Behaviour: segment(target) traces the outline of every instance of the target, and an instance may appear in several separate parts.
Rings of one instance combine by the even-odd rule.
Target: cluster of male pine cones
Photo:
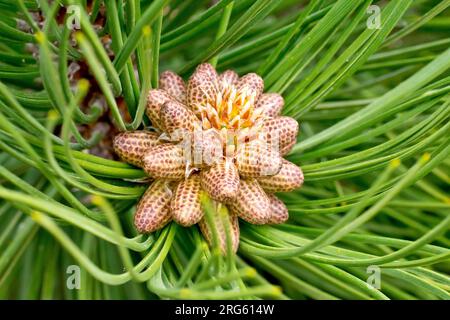
[[[149,233],[158,230],[172,220],[183,226],[191,226],[198,223],[205,238],[211,245],[212,237],[212,227],[204,216],[201,200],[203,192],[212,200],[217,207],[227,207],[231,229],[225,228],[223,219],[215,219],[214,226],[219,236],[219,246],[222,252],[226,252],[227,237],[231,238],[232,249],[236,251],[239,244],[239,218],[253,224],[282,223],[288,219],[288,211],[283,202],[276,197],[274,193],[291,191],[301,186],[304,178],[300,168],[282,157],[288,153],[296,142],[298,123],[292,118],[279,115],[285,100],[277,93],[263,93],[264,85],[262,78],[252,72],[240,78],[234,71],[228,70],[219,75],[211,64],[205,63],[198,66],[186,85],[181,77],[169,70],[160,75],[159,89],[150,89],[146,111],[154,129],[123,132],[115,137],[113,143],[115,151],[122,160],[142,168],[154,180],[139,202],[135,216],[135,226],[140,233]]]

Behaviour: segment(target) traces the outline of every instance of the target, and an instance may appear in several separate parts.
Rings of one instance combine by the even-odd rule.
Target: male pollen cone
[[[280,192],[288,192],[300,187],[304,179],[302,171],[297,165],[282,158],[296,143],[299,127],[295,119],[280,114],[284,105],[284,98],[276,93],[264,93],[264,80],[254,72],[241,77],[231,69],[219,74],[211,64],[203,63],[198,66],[187,82],[172,71],[165,71],[160,75],[159,88],[150,90],[147,96],[146,114],[152,123],[150,130],[139,130],[119,133],[114,140],[114,149],[121,160],[142,168],[154,180],[137,205],[135,225],[140,233],[153,232],[163,227],[172,220],[186,228],[198,223],[207,242],[212,245],[213,228],[204,216],[201,195],[206,193],[217,209],[224,212],[214,214],[215,231],[219,236],[218,245],[222,253],[226,255],[227,239],[231,241],[233,252],[239,248],[239,218],[253,224],[282,223],[288,220],[288,210],[284,203],[273,194]],[[223,214],[228,218],[227,226],[224,225]]]

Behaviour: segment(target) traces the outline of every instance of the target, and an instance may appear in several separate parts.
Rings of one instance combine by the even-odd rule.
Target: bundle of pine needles
[[[150,298],[217,299],[258,298],[293,299],[450,299],[449,257],[450,202],[448,192],[450,160],[450,75],[449,0],[392,1],[328,0],[309,1],[295,0],[124,0],[0,0],[0,299],[146,299]],[[199,63],[210,61],[220,71],[232,68],[240,74],[255,72],[264,77],[265,91],[282,93],[286,102],[283,113],[298,120],[301,133],[287,159],[303,167],[305,183],[298,191],[278,195],[288,206],[290,218],[286,224],[257,226],[242,222],[239,253],[223,256],[217,248],[207,246],[197,227],[184,228],[174,223],[151,235],[138,235],[132,223],[136,203],[147,186],[144,171],[117,160],[110,143],[116,132],[145,128],[151,124],[144,114],[147,90],[157,87],[159,72],[170,69],[187,78]],[[220,215],[205,202],[206,215]]]

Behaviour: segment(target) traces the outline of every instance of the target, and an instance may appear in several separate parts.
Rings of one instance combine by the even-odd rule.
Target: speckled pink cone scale
[[[261,77],[258,75],[254,73],[249,73],[238,80],[236,84],[236,88],[239,90],[245,90],[249,92],[253,95],[254,95],[256,101],[260,96],[263,91],[264,87],[264,83]]]
[[[172,192],[167,182],[163,180],[156,180],[147,190],[142,197],[137,206],[134,222],[137,230],[142,233],[148,233],[153,232],[163,227],[170,221],[171,217],[169,207],[170,201],[172,196]]]
[[[168,134],[169,138],[173,141],[179,141],[190,135],[194,130],[196,128],[200,127],[200,122],[197,118],[192,111],[187,108],[182,104],[176,101],[168,101],[161,107],[160,112],[160,119],[163,130]]]
[[[298,133],[299,127],[298,122],[294,119],[289,117],[283,116],[266,119],[264,123],[263,135],[263,139],[270,145],[276,145],[280,154],[283,156],[287,154],[292,148],[296,141]]]
[[[171,71],[166,71],[160,74],[159,81],[159,88],[167,93],[177,100],[182,103],[186,103],[187,89],[183,79],[175,73]]]
[[[289,217],[288,210],[285,204],[278,198],[274,195],[272,194],[268,194],[269,202],[270,200],[271,214],[268,223],[275,224],[279,224],[283,223],[287,221]]]
[[[212,166],[208,169],[201,172],[201,183],[203,188],[209,195],[214,200],[225,203],[232,201],[236,198],[240,187],[240,183],[239,174],[237,169],[231,160],[226,160]]]
[[[201,117],[203,112],[208,104],[212,101],[217,94],[218,85],[217,80],[217,74],[206,67],[201,67],[204,65],[200,65],[191,77],[188,82],[187,91],[187,102],[189,107],[194,111],[197,116]]]
[[[120,133],[114,140],[114,149],[121,160],[143,168],[147,175],[155,179],[138,204],[135,219],[136,228],[140,232],[152,232],[161,228],[171,220],[186,227],[198,224],[207,242],[212,243],[212,226],[207,223],[201,204],[202,194],[217,202],[222,211],[214,216],[216,230],[219,236],[219,249],[226,253],[226,239],[231,239],[233,252],[237,250],[239,242],[239,218],[253,224],[273,224],[285,222],[288,218],[287,206],[272,193],[291,191],[301,186],[304,178],[301,169],[296,165],[282,158],[295,146],[299,125],[295,119],[280,115],[284,104],[284,98],[276,93],[264,93],[264,81],[258,74],[250,73],[241,77],[231,69],[220,74],[207,62],[197,67],[186,83],[181,77],[171,71],[165,71],[160,75],[159,88],[150,90],[147,97],[146,114],[151,122],[151,129]],[[230,224],[229,235],[221,218],[223,213]]]
[[[241,218],[250,223],[255,224],[264,224],[268,223],[271,215],[271,205],[267,195],[255,179],[251,179],[249,180],[241,180],[238,194],[236,198],[229,204],[229,208]]]
[[[275,117],[279,116],[282,109],[284,105],[284,100],[282,96],[276,93],[265,93],[260,96],[260,97],[256,105],[257,110],[258,109],[263,109],[264,116],[265,115],[269,117]]]
[[[228,70],[220,74],[218,78],[219,82],[220,89],[222,90],[225,88],[236,84],[239,78],[238,74],[234,71],[232,70]]]
[[[143,157],[143,167],[145,171],[149,176],[154,178],[179,179],[183,178],[185,175],[185,170],[186,164],[183,149],[178,146],[167,143],[154,146],[147,150]]]
[[[203,216],[203,212],[201,207],[200,198],[201,187],[200,184],[200,176],[197,174],[193,174],[188,178],[179,182],[175,190],[171,204],[171,210],[174,221],[183,226],[190,226],[196,224]]]
[[[137,166],[142,166],[142,158],[144,154],[149,148],[158,144],[159,142],[158,138],[159,136],[158,134],[153,132],[142,130],[135,131],[123,132],[114,137],[113,142],[113,146],[114,150],[119,157],[124,161]]]
[[[148,117],[151,121],[153,126],[158,129],[162,129],[162,126],[160,118],[160,111],[163,105],[168,102],[173,101],[173,99],[170,94],[163,90],[159,89],[153,89],[148,92],[147,98],[147,104],[145,112]]]
[[[304,178],[302,170],[294,164],[284,159],[283,158],[281,170],[276,175],[268,177],[259,177],[258,180],[259,184],[268,192],[274,193],[275,192],[288,192],[298,188],[303,184]]]

